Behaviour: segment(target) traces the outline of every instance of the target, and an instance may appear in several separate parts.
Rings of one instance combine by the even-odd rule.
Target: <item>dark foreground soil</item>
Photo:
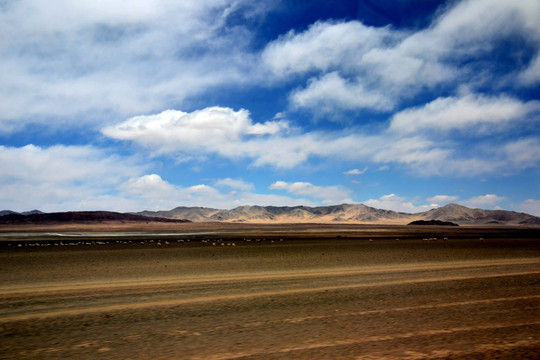
[[[540,233],[533,229],[489,228],[334,227],[320,226],[250,227],[192,228],[163,233],[164,229],[148,229],[135,233],[64,233],[40,233],[28,231],[1,235],[0,240],[0,359],[391,359],[540,359]]]

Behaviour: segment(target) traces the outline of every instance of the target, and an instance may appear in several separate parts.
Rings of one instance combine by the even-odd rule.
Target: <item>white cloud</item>
[[[537,166],[539,162],[538,154],[540,154],[540,138],[536,137],[530,137],[528,138],[522,138],[507,142],[506,144],[502,144],[497,149],[507,165],[507,167],[511,169],[520,168],[522,169]]]
[[[173,186],[166,182],[162,180],[160,176],[156,174],[152,174],[148,175],[144,175],[140,177],[130,179],[125,183],[120,186],[124,191],[133,194],[143,195],[150,198],[157,195],[164,196],[162,195],[172,194],[175,190]]]
[[[352,109],[369,108],[375,110],[389,110],[403,99],[409,99],[422,91],[456,91],[466,83],[473,90],[488,84],[495,88],[504,83],[515,86],[539,84],[540,31],[537,25],[540,14],[540,5],[534,0],[503,0],[499,1],[481,0],[475,1],[468,0],[458,2],[442,10],[429,27],[418,31],[402,31],[387,27],[378,28],[366,26],[357,21],[339,22],[317,22],[301,33],[291,32],[268,44],[262,56],[263,64],[276,75],[285,78],[297,75],[309,74],[310,78],[304,89],[296,90],[291,96],[292,106],[308,108],[317,115],[322,100],[323,110]],[[516,58],[514,63],[508,63],[506,73],[494,75],[492,54],[498,50],[500,40],[515,43],[515,38],[523,39],[536,55],[532,59]]]
[[[315,113],[330,114],[344,110],[356,110],[366,108],[380,110],[388,110],[392,109],[394,105],[388,97],[382,94],[366,89],[360,81],[350,81],[343,78],[337,72],[333,72],[316,79],[314,78],[310,79],[306,88],[294,91],[290,96],[290,101],[293,107],[313,109]]]
[[[455,201],[460,198],[458,196],[444,195],[435,195],[435,196],[425,199],[431,203],[438,204],[442,204],[451,202]]]
[[[350,146],[354,146],[358,151],[353,155],[357,156],[372,151],[367,147],[362,148],[362,144],[372,140],[350,136],[338,137],[317,133],[312,133],[286,136],[287,122],[279,121],[253,124],[246,110],[235,111],[229,108],[213,107],[188,113],[174,110],[168,110],[155,115],[133,117],[119,124],[102,129],[103,135],[120,140],[129,140],[148,148],[153,153],[174,155],[181,154],[199,156],[211,153],[220,155],[227,158],[252,158],[257,166],[267,165],[289,168],[305,161],[311,156],[331,156],[335,154],[350,156]],[[277,127],[282,132],[275,132]]]
[[[495,194],[488,194],[477,196],[465,201],[459,202],[464,205],[469,207],[484,208],[492,208],[498,203],[506,199],[502,197]]]
[[[130,179],[119,186],[121,191],[120,195],[130,200],[141,208],[155,210],[165,210],[180,206],[199,206],[228,209],[244,205],[259,205],[264,206],[268,205],[281,206],[308,205],[315,205],[311,200],[299,199],[271,194],[260,194],[253,192],[253,186],[240,179],[221,179],[216,182],[217,187],[233,187],[234,191],[223,192],[212,186],[204,184],[200,184],[184,187],[171,184],[164,180],[158,174],[152,174]]]
[[[528,199],[522,202],[521,202],[519,206],[519,210],[526,213],[537,216],[540,216],[540,200],[532,199]]]
[[[246,134],[251,135],[274,135],[284,131],[288,129],[289,125],[287,121],[279,120],[281,121],[268,121],[263,124],[257,123],[252,125],[246,130]]]
[[[253,185],[239,179],[219,179],[215,186],[235,189],[224,191],[206,184],[200,184],[184,187],[169,183],[157,174],[143,174],[145,167],[130,158],[123,158],[109,155],[105,151],[90,147],[74,146],[58,146],[43,148],[32,145],[19,148],[0,146],[0,202],[4,208],[16,211],[25,211],[36,208],[46,212],[82,210],[139,211],[144,209],[157,210],[171,209],[177,206],[207,206],[227,209],[242,205],[266,205],[285,206],[304,205],[313,206],[318,204],[308,199],[269,194],[260,194],[253,191]]]
[[[222,85],[253,83],[257,77],[254,70],[256,56],[246,49],[253,35],[241,26],[227,27],[227,17],[237,11],[253,19],[269,9],[270,1],[263,6],[245,1],[229,0],[179,1],[161,0],[145,1],[141,0],[131,1],[128,7],[121,1],[75,1],[53,0],[45,2],[30,0],[21,0],[4,5],[0,14],[0,31],[3,35],[0,45],[0,66],[4,73],[0,87],[1,106],[3,110],[0,116],[0,132],[16,131],[26,123],[47,121],[49,127],[58,127],[66,123],[75,126],[70,119],[77,115],[78,123],[93,121],[103,124],[106,119],[124,117],[165,108],[172,103],[178,104],[188,97]]]
[[[85,204],[93,204],[95,208],[114,209],[121,205],[109,194],[117,184],[142,171],[143,167],[131,159],[112,156],[101,150],[87,146],[56,146],[45,148],[29,145],[20,148],[0,146],[0,202],[5,208],[20,211],[37,208],[43,211],[89,209]],[[100,204],[95,201],[99,198],[108,202]]]
[[[133,117],[117,125],[106,127],[101,131],[107,136],[122,140],[131,140],[151,148],[159,153],[189,152],[196,151],[201,148],[211,152],[222,153],[230,153],[229,147],[233,144],[241,141],[247,135],[274,135],[288,128],[287,122],[281,121],[269,121],[263,124],[259,123],[253,124],[249,116],[249,112],[243,109],[236,111],[229,108],[217,107],[211,107],[189,113],[175,110],[167,110],[155,115]]]
[[[299,33],[292,31],[272,42],[267,46],[262,55],[263,63],[275,74],[280,77],[284,77],[313,70],[330,70],[337,67],[343,67],[355,62],[363,54],[367,52],[372,48],[380,46],[393,40],[396,35],[386,28],[380,29],[366,26],[356,21],[349,22],[318,22],[310,26],[305,32]]]
[[[461,176],[469,176],[496,171],[513,172],[520,169],[536,166],[540,163],[533,150],[540,147],[540,141],[534,137],[492,144],[486,140],[465,146],[468,150],[465,154],[460,139],[432,140],[424,134],[404,134],[394,131],[384,131],[377,135],[369,135],[353,128],[346,131],[303,132],[298,127],[291,132],[287,123],[282,120],[254,124],[246,110],[235,111],[229,108],[212,107],[188,113],[175,110],[168,110],[155,115],[137,116],[115,125],[104,128],[101,132],[109,137],[121,140],[129,140],[141,145],[153,154],[165,154],[180,159],[203,158],[208,155],[215,154],[228,159],[252,159],[255,166],[271,166],[281,168],[291,168],[315,158],[337,158],[348,161],[368,161],[385,164],[393,163],[400,164],[421,176],[450,174]]]
[[[533,86],[540,83],[540,53],[538,53],[535,58],[527,68],[522,72],[518,76],[518,81],[526,86]]]
[[[226,178],[224,179],[219,179],[214,183],[218,186],[223,186],[228,187],[234,189],[245,191],[250,191],[254,189],[254,185],[252,183],[248,183],[240,179],[236,179]]]
[[[353,201],[350,198],[351,191],[348,189],[341,186],[317,186],[307,182],[298,182],[290,183],[282,181],[277,181],[270,185],[268,189],[277,190],[285,190],[291,194],[308,196],[317,199],[322,199],[323,203],[328,204],[332,204],[349,203]]]
[[[362,203],[368,206],[373,207],[378,209],[382,209],[408,213],[416,213],[425,211],[429,210],[435,206],[429,205],[425,205],[415,206],[412,202],[408,201],[403,197],[399,196],[395,194],[387,194],[389,195],[384,195],[377,199],[370,199]]]
[[[404,134],[427,130],[442,132],[455,129],[476,133],[483,132],[502,132],[507,124],[518,121],[528,120],[531,115],[540,111],[540,101],[521,102],[520,100],[506,96],[489,97],[480,95],[469,94],[462,97],[454,97],[440,98],[420,107],[407,109],[395,114],[392,118],[389,130]]]
[[[358,168],[353,169],[343,172],[343,174],[348,175],[360,175],[364,174],[367,170],[367,167],[366,167],[362,170],[356,169]]]

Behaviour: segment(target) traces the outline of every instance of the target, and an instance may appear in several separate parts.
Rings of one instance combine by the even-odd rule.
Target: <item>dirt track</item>
[[[242,243],[240,238],[231,246],[213,246],[212,242],[162,245],[136,244],[99,248],[5,248],[0,253],[0,359],[282,359],[415,359],[540,358],[540,245],[538,239],[505,239],[463,240],[457,238],[442,242],[380,240],[308,239]]]

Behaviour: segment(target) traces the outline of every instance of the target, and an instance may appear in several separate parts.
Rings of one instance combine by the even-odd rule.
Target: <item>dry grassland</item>
[[[540,230],[521,228],[473,228],[332,225],[173,224],[130,224],[122,223],[0,228],[0,359],[416,359],[540,359]]]

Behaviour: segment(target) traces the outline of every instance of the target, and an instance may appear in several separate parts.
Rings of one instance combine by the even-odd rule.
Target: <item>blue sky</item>
[[[231,208],[242,205],[322,205],[356,203],[405,212],[420,212],[452,202],[472,207],[515,210],[540,215],[540,4],[537,0],[411,1],[277,1],[212,0],[188,1],[152,0],[119,1],[1,0],[0,11],[0,208],[21,211],[37,208],[44,211],[87,210],[141,211],[188,206]]]

